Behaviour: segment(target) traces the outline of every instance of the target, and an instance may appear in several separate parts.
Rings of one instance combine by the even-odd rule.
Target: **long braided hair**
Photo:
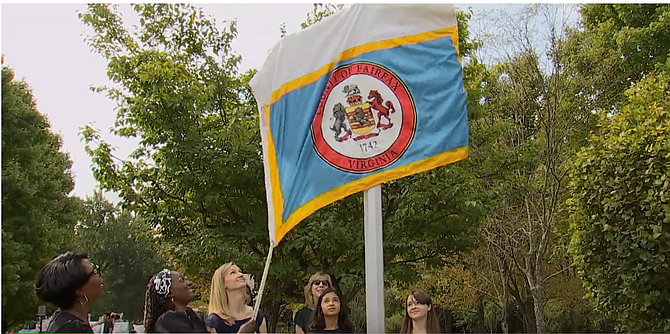
[[[171,280],[171,272],[168,268],[163,270],[154,275],[149,281],[146,287],[143,325],[144,323],[145,333],[155,333],[156,322],[161,315],[170,310],[174,310],[174,304],[166,297],[170,294]]]

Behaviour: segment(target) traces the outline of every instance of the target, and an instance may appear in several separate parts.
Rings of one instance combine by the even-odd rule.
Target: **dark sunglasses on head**
[[[326,280],[314,280],[312,284],[313,285],[323,285],[328,287],[330,286],[330,282]]]
[[[91,277],[95,275],[101,276],[101,271],[99,266],[97,265],[93,265],[93,269],[91,273],[89,273],[89,277]]]

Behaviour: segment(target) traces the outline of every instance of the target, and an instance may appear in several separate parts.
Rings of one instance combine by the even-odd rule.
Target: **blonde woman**
[[[253,315],[253,307],[246,304],[246,298],[247,280],[239,267],[231,262],[223,265],[216,270],[212,278],[210,296],[208,315],[205,321],[208,331],[212,333],[237,333],[240,327],[250,320]],[[260,309],[254,325],[254,333],[267,333],[267,329],[264,312]]]
[[[311,276],[307,284],[304,289],[305,301],[305,305],[296,313],[294,321],[295,321],[295,333],[300,334],[307,333],[309,322],[313,312],[316,307],[316,303],[318,299],[325,290],[332,287],[332,281],[330,276],[322,272],[318,272]]]

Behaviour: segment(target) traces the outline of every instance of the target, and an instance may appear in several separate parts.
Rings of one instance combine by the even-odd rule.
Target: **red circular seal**
[[[337,68],[332,71],[317,109],[311,128],[315,150],[322,159],[337,169],[352,173],[367,173],[386,167],[398,160],[410,145],[416,129],[416,113],[414,103],[409,91],[403,82],[395,73],[380,65],[369,62],[354,62]]]

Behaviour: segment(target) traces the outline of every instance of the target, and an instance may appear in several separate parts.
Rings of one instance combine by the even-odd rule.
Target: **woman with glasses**
[[[76,251],[59,255],[44,266],[38,275],[35,285],[35,290],[38,297],[42,301],[54,304],[58,308],[53,314],[46,332],[51,333],[94,333],[88,321],[88,315],[93,303],[103,295],[102,277],[98,266],[92,264],[88,259],[88,253]]]
[[[316,302],[323,292],[332,286],[332,282],[331,277],[327,274],[322,272],[318,272],[311,276],[307,284],[304,289],[305,301],[305,305],[296,313],[294,321],[295,321],[295,332],[298,334],[303,334],[307,332],[310,319],[316,307]]]

